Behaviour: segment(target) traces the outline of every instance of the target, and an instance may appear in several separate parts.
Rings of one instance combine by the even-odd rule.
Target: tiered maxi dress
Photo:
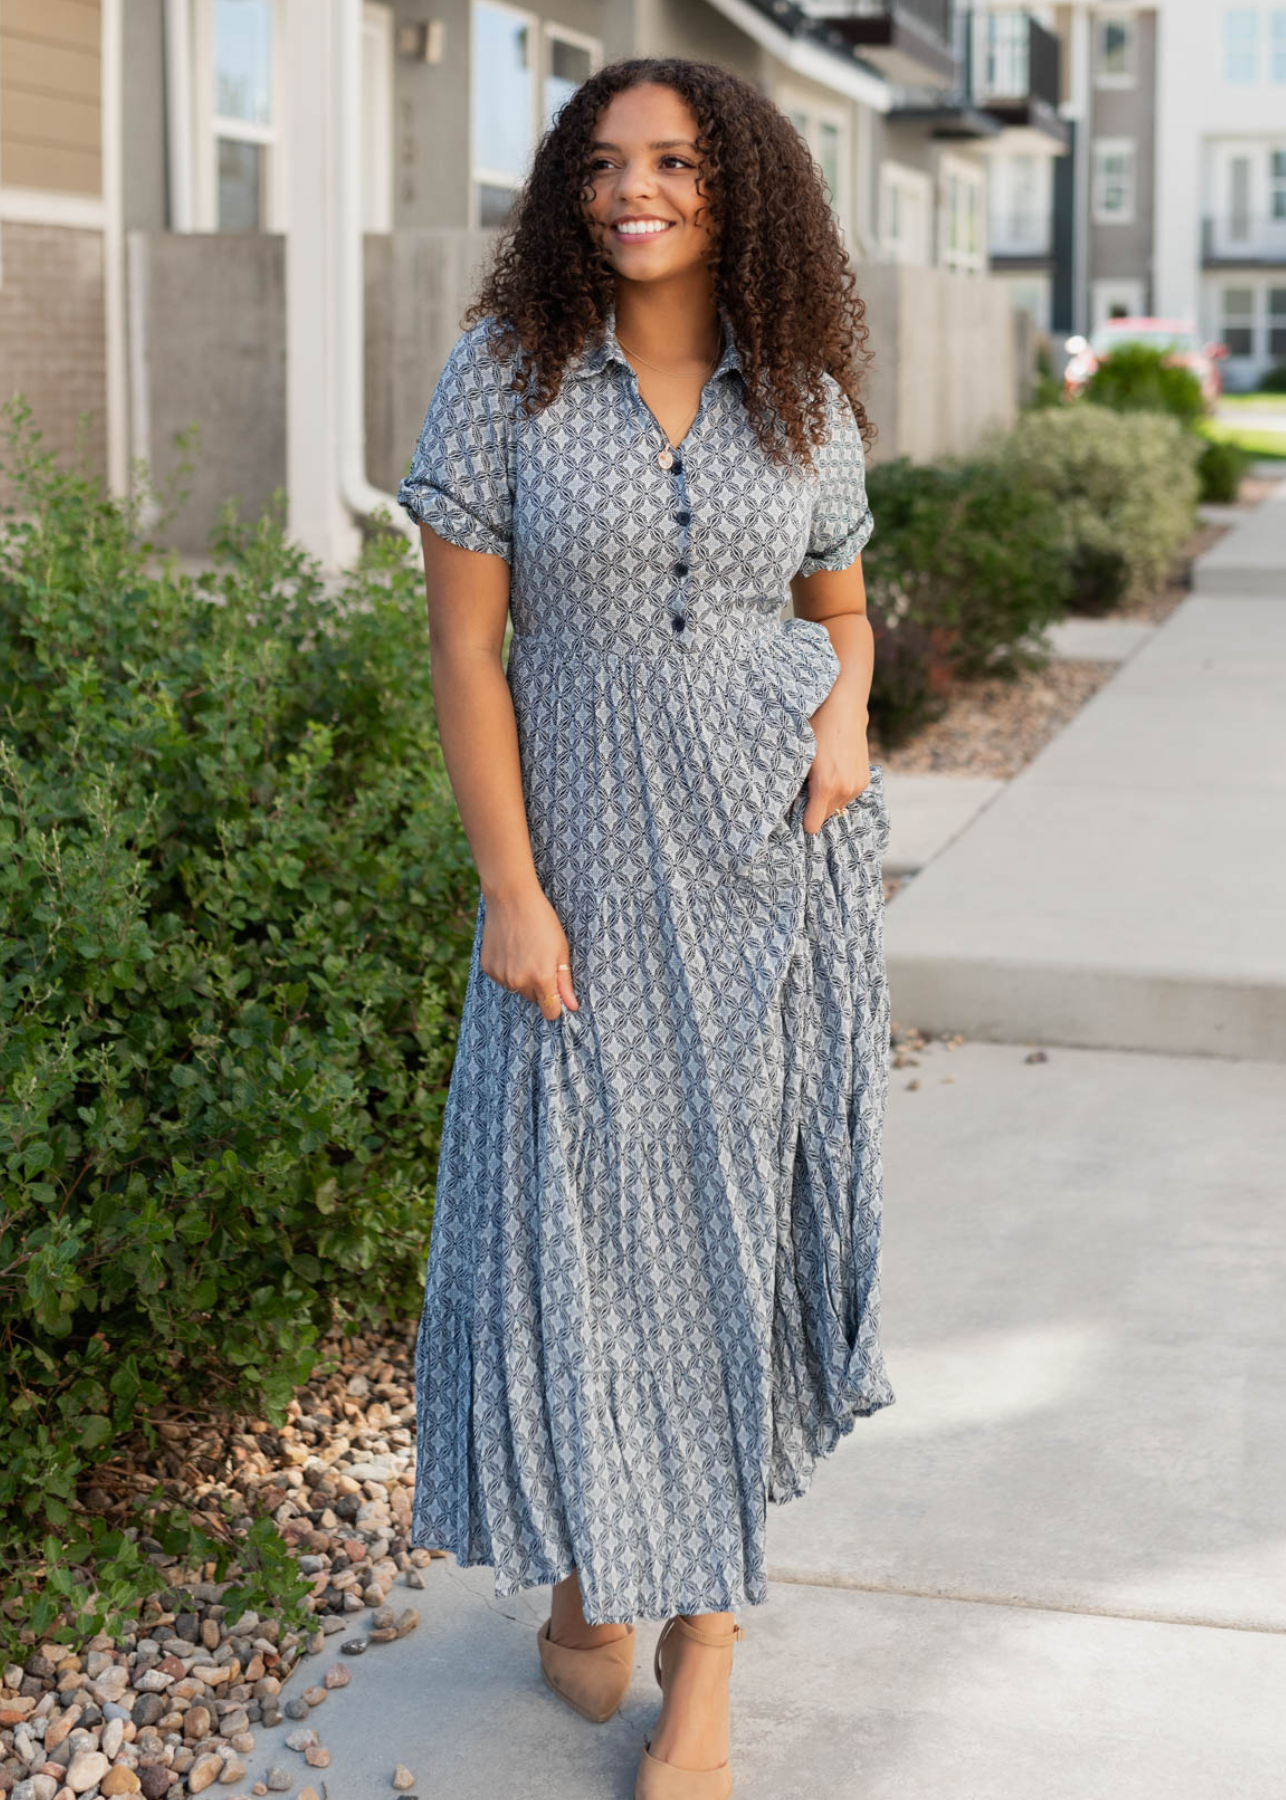
[[[536,872],[567,934],[578,1007],[548,1021],[533,1000],[498,985],[481,968],[482,897],[445,1115],[416,1367],[417,1457],[411,1542],[494,1568],[498,1597],[578,1571],[590,1623],[726,1610],[766,1601],[766,1505],[805,1494],[814,1466],[856,1422],[895,1400],[879,1344],[881,1141],[890,1048],[880,863],[890,832],[880,763],[863,793],[811,835],[802,827],[815,712],[840,670],[825,626],[783,613],[794,574],[849,567],[872,531],[859,430],[838,383],[827,375],[830,428],[812,469],[774,464],[753,436],[730,318],[722,312],[723,352],[676,454],[641,394],[609,313],[545,410],[526,417],[484,320],[458,337],[439,379],[398,501],[446,540],[509,562],[512,635],[506,663]]]

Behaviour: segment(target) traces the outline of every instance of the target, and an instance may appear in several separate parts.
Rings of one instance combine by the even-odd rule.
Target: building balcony
[[[1286,266],[1286,216],[1270,216],[1243,213],[1207,216],[1203,220],[1202,262],[1204,267],[1278,268]]]
[[[827,0],[826,4],[810,9],[826,27],[836,32],[894,85],[910,87],[956,85],[962,76],[954,45],[955,23],[955,0],[847,0]]]
[[[1062,150],[1070,145],[1070,125],[1058,113],[1061,97],[1061,43],[1057,36],[1024,11],[970,12],[966,22],[966,56],[972,101],[997,116],[1012,131],[1029,132],[1046,141],[1042,147],[1048,152],[1050,139]]]
[[[980,14],[969,11],[958,20],[957,39],[961,51],[956,82],[950,86],[918,84],[899,93],[890,117],[928,125],[936,138],[979,138],[1006,136],[1005,149],[1057,156],[1070,147],[1071,125],[1058,115],[1061,45],[1058,38],[1025,12],[1018,10]]]

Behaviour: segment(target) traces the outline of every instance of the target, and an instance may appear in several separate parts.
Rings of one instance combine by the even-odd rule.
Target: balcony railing
[[[969,14],[970,53],[968,59],[974,103],[986,105],[1023,104],[1034,98],[1055,109],[1060,103],[1060,43],[1058,37],[1025,12],[1019,10]]]
[[[960,79],[955,49],[956,13],[955,0],[812,0],[806,9],[847,41],[897,85],[911,85],[928,81],[947,83]]]
[[[949,42],[952,34],[955,10],[954,0],[846,0],[839,0],[831,10],[835,14],[846,13],[854,17],[881,18],[898,12],[909,15],[945,42]]]
[[[961,126],[956,135],[981,137],[1008,128],[1028,128],[1065,146],[1070,140],[1070,127],[1059,115],[1061,45],[1059,39],[1024,11],[1009,9],[994,13],[964,12],[956,22],[956,79],[949,84],[916,82],[899,86],[893,111],[895,116],[957,115]]]
[[[1281,215],[1257,215],[1247,212],[1205,217],[1203,221],[1203,262],[1207,265],[1286,266],[1286,211]]]

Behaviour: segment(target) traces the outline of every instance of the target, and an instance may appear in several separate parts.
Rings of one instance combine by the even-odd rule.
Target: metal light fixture
[[[399,56],[406,59],[431,64],[441,64],[444,54],[445,22],[440,19],[418,23],[398,25],[396,36],[396,49]]]

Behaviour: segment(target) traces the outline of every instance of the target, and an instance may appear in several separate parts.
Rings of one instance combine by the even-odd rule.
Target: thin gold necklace
[[[619,338],[619,333],[617,340],[628,355],[632,356],[654,371],[666,374],[672,378],[689,380],[696,378],[689,375],[680,376],[676,372],[664,370],[650,363],[635,352],[631,351]],[[720,358],[721,350],[701,376],[701,380],[705,380],[717,365]]]

